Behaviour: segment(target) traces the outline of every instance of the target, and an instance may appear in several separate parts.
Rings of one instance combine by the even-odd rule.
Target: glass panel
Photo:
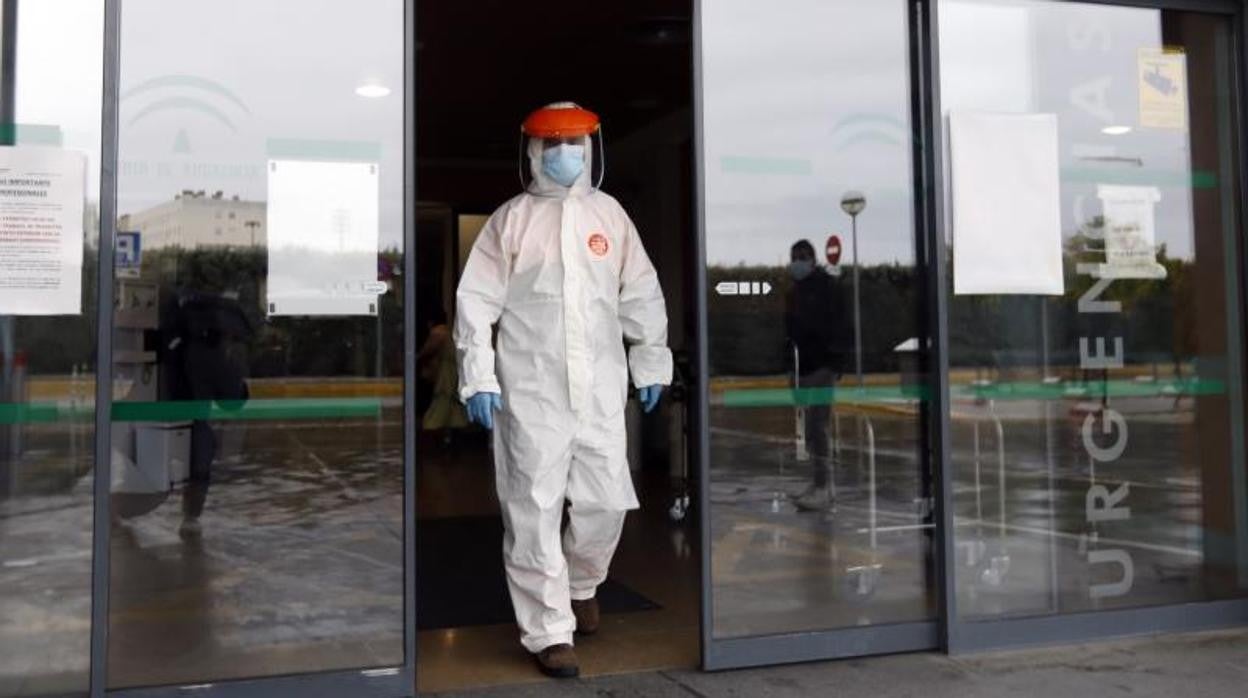
[[[913,207],[907,3],[791,1],[784,12],[750,0],[733,0],[703,4],[704,124],[710,378],[710,484],[714,636],[723,638],[923,620],[934,617],[929,469],[923,455],[925,414],[920,389],[920,288]]]
[[[115,525],[112,533],[109,686],[129,687],[397,665],[403,662],[403,298],[403,3],[399,0],[290,2],[245,0],[171,3],[160,0],[126,1],[122,18],[120,171],[112,473]]]
[[[2,18],[5,23],[16,22],[15,85],[10,122],[0,123],[0,649],[0,697],[84,694],[88,688],[90,654],[96,277],[98,238],[103,15],[103,0],[41,0],[18,3],[17,15]]]
[[[1066,3],[945,0],[940,7],[942,102],[951,115],[953,293],[950,308],[950,354],[958,609],[968,619],[1054,614],[1248,596],[1248,517],[1244,454],[1242,282],[1231,29],[1226,18],[1192,13]],[[996,243],[981,245],[981,229]]]

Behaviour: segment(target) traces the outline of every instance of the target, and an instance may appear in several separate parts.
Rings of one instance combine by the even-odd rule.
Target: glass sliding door
[[[700,123],[705,270],[708,447],[704,485],[707,597],[705,664],[710,668],[930,647],[937,645],[931,465],[927,457],[925,278],[915,210],[915,132],[912,119],[910,3],[795,0],[776,6],[744,0],[715,1],[700,4]]]
[[[0,693],[2,697],[86,694],[89,684],[92,599],[92,525],[97,282],[101,148],[100,124],[104,14],[102,0],[28,0],[3,3],[4,66],[0,99]]]
[[[399,670],[410,665],[405,634],[411,579],[406,579],[405,443],[405,292],[407,201],[405,194],[405,3],[400,0],[337,2],[126,0],[121,15],[117,253],[112,344],[113,375],[108,646],[108,689],[212,684],[228,694],[228,681],[332,671],[362,677],[343,694],[408,693]]]
[[[1248,595],[1248,479],[1245,468],[1243,366],[1244,255],[1233,25],[1229,16],[1064,2],[943,0],[939,3],[940,89],[947,140],[952,281],[948,312],[956,599],[957,618],[972,627],[978,622],[1242,599]]]

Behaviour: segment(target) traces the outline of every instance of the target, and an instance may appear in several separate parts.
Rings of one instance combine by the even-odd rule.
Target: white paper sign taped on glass
[[[86,175],[86,157],[81,153],[43,146],[0,147],[0,315],[77,315],[81,313],[81,276],[84,240],[84,206]]]
[[[269,316],[313,316],[376,315],[378,303],[379,191],[378,163],[372,162],[343,162],[273,159],[268,162],[268,203],[267,214],[268,258],[267,311]]]
[[[1168,270],[1156,260],[1155,208],[1161,197],[1161,191],[1157,187],[1113,185],[1097,185],[1097,196],[1102,202],[1106,263],[1096,266],[1095,276],[1102,278],[1165,279]]]
[[[1060,183],[1057,117],[1052,114],[1007,114],[967,111],[950,113],[950,135],[954,272],[954,294],[1009,294],[1062,295],[1064,291],[1060,202]]]

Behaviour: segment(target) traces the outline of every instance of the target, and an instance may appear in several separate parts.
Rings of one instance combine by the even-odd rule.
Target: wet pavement
[[[181,498],[176,493],[113,528],[111,665],[114,686],[174,683],[392,664],[400,661],[402,605],[402,443],[398,413],[389,412],[380,420],[219,423],[220,448],[200,539],[180,538]],[[1234,530],[1232,488],[1219,487],[1229,429],[1199,400],[1141,398],[1116,402],[1131,432],[1127,447],[1111,462],[1091,462],[1080,432],[1084,405],[1071,402],[957,406],[953,427],[958,606],[968,618],[1051,614],[1243,597],[1244,538]],[[799,512],[789,496],[808,485],[812,465],[797,458],[792,408],[714,409],[712,416],[711,491],[713,608],[716,637],[852,627],[935,617],[931,527],[926,517],[922,428],[914,404],[869,412],[876,436],[874,498],[867,451],[853,438],[859,411],[842,414],[836,463],[837,505],[828,512]],[[26,483],[24,496],[0,503],[0,647],[0,692],[73,691],[84,686],[89,640],[91,513],[88,433],[69,434],[32,432],[26,457],[49,459],[48,482]],[[480,495],[424,489],[421,511],[485,504]],[[66,443],[78,445],[75,459],[57,455]],[[940,671],[975,672],[958,660]]]
[[[136,514],[114,522],[111,542],[109,675],[111,687],[191,683],[222,679],[391,665],[402,662],[403,567],[402,562],[402,435],[397,412],[376,420],[216,423],[217,454],[199,536],[181,537],[182,499],[179,491],[151,497],[114,497],[114,510]],[[0,588],[0,695],[72,692],[84,689],[88,667],[91,600],[91,473],[88,462],[47,492],[35,487],[0,506]],[[35,433],[26,456],[35,457],[65,435],[52,433],[46,445]]]
[[[1217,424],[1218,408],[1191,398],[1127,398],[1113,402],[1125,422],[1124,449],[1113,458],[1091,459],[1083,435],[1084,416],[1097,406],[1077,401],[1031,401],[957,405],[952,429],[957,603],[965,618],[1042,615],[1193,602],[1244,596],[1248,577],[1246,539],[1230,512],[1244,504],[1228,490],[1206,488],[1229,474],[1229,424]],[[927,490],[917,405],[900,404],[889,410],[842,410],[840,447],[832,465],[838,493],[835,508],[826,512],[799,512],[790,497],[810,483],[811,462],[798,459],[793,408],[713,409],[711,475],[714,615],[716,636],[731,637],[921,620],[935,617],[931,518],[925,518]],[[870,418],[875,436],[874,498],[867,442],[857,440],[855,424],[860,417]],[[1116,440],[1095,422],[1094,444],[1107,450]]]

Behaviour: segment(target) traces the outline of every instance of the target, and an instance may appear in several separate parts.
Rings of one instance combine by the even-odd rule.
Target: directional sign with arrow
[[[724,281],[716,284],[715,291],[718,295],[727,296],[769,295],[773,287],[768,281]]]

